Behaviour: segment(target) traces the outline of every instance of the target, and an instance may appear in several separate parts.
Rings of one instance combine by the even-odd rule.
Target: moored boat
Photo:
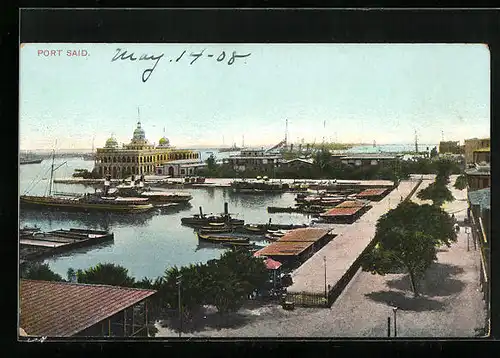
[[[232,227],[243,226],[244,224],[244,220],[232,218],[228,211],[228,205],[226,202],[224,205],[224,214],[216,215],[207,215],[203,213],[202,207],[199,207],[199,214],[195,214],[190,217],[181,218],[181,222],[183,225],[196,226],[194,227],[202,226],[206,226],[214,223],[218,224],[222,223]]]
[[[199,232],[204,234],[207,233],[228,233],[233,232],[233,228],[228,226],[216,227],[218,226],[204,226],[206,227],[201,227],[199,230]]]
[[[108,197],[109,182],[107,179],[104,183],[104,191],[102,194],[94,193],[79,194],[71,193],[70,194],[62,193],[52,194],[53,175],[54,171],[63,165],[65,162],[54,169],[55,151],[52,158],[51,175],[49,183],[49,196],[23,195],[20,196],[20,204],[24,207],[47,208],[51,208],[68,211],[105,211],[130,213],[145,212],[154,208],[147,198],[123,197]]]
[[[267,230],[265,228],[260,225],[256,225],[248,224],[243,226],[245,230],[246,230],[253,233],[263,233]]]
[[[22,195],[20,198],[20,205],[27,207],[46,207],[64,210],[87,211],[112,211],[129,213],[136,212],[143,212],[151,210],[153,206],[148,200],[147,198],[132,198],[110,197],[102,197],[93,195],[69,197],[67,196],[36,196]]]
[[[249,243],[249,239],[247,238],[234,237],[226,236],[220,236],[204,234],[198,231],[197,235],[200,240],[215,243]]]

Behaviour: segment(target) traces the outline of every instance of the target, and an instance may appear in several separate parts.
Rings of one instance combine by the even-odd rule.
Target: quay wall
[[[354,223],[340,230],[334,229],[334,233],[339,235],[316,253],[292,274],[293,284],[287,290],[287,300],[301,306],[311,306],[330,307],[358,270],[360,266],[363,254],[373,247],[377,220],[390,209],[398,205],[401,199],[408,200],[416,192],[422,181],[421,179],[413,179],[400,182],[398,186],[382,200],[373,204],[372,209]],[[326,258],[326,281],[325,278],[325,263],[324,258]]]

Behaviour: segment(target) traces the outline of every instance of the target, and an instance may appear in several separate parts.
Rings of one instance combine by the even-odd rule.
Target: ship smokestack
[[[226,201],[224,204],[224,213],[227,217],[228,213],[228,204]]]
[[[203,213],[201,205],[199,208],[200,216],[203,216]]]

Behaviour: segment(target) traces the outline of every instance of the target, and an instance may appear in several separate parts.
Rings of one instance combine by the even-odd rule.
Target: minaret
[[[417,132],[415,129],[415,152],[418,153],[418,141]]]
[[[323,134],[327,133],[326,132],[326,120],[324,120],[323,127],[324,129]],[[323,136],[322,140],[322,144],[325,144],[325,136]]]
[[[288,143],[287,141],[288,137],[287,139],[288,135],[288,119],[286,119],[285,135],[284,141],[285,147],[286,147]]]

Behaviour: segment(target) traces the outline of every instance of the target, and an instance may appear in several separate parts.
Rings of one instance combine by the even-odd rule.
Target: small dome
[[[166,147],[166,146],[170,146],[170,142],[168,138],[164,137],[162,137],[159,141],[159,146]]]
[[[118,143],[115,138],[111,137],[106,141],[105,147],[108,148],[116,148],[118,147]]]
[[[139,122],[137,123],[137,127],[134,131],[133,136],[133,140],[145,140],[145,132],[143,128],[142,130],[141,123]]]

